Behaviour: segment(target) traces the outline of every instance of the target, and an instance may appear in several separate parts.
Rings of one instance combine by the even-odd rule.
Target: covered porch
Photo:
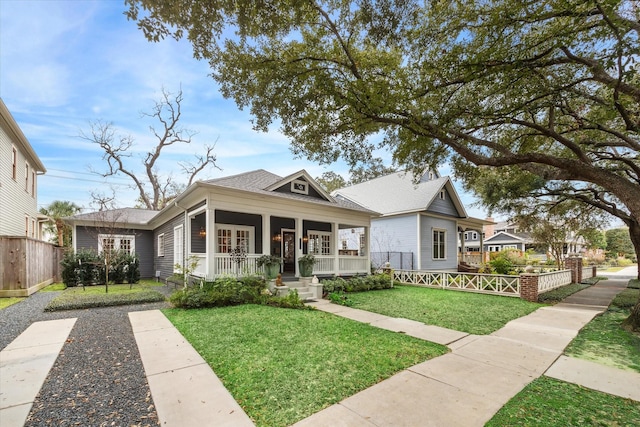
[[[194,275],[211,279],[229,275],[236,276],[240,275],[263,274],[263,268],[258,266],[257,259],[263,255],[275,255],[283,259],[280,272],[286,280],[301,277],[297,260],[305,254],[313,254],[316,261],[313,268],[313,275],[324,276],[366,274],[370,272],[369,239],[369,222],[354,218],[323,218],[322,213],[301,215],[293,212],[250,213],[224,209],[210,209],[206,205],[188,212],[188,226],[186,243],[187,251],[186,257],[198,260]],[[340,230],[359,229],[363,236],[363,243],[357,250],[343,251],[340,245]]]

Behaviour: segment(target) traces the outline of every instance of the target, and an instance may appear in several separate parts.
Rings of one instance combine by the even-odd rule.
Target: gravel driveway
[[[5,347],[31,324],[37,321],[76,317],[78,319],[37,397],[25,426],[147,426],[158,425],[157,415],[128,317],[128,312],[168,307],[168,303],[158,303],[44,313],[44,308],[59,292],[39,292],[20,302],[0,311],[0,349]]]

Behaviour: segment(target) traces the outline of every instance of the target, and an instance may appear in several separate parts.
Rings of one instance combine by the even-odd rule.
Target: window
[[[433,259],[446,259],[446,244],[445,246],[446,230],[441,230],[433,229]]]
[[[365,250],[366,246],[366,237],[365,233],[363,233],[359,235],[360,241],[360,254],[363,255],[367,252]]]
[[[164,257],[165,249],[165,237],[164,233],[158,235],[157,240],[157,253],[158,257]]]
[[[501,246],[497,245],[489,245],[488,248],[489,252],[499,252],[501,250]]]
[[[33,217],[31,220],[31,236],[32,238],[36,238],[37,237],[36,234],[37,229],[36,225],[36,221]]]
[[[254,227],[248,226],[218,224],[216,227],[216,236],[217,240],[216,249],[217,253],[229,253],[236,248],[241,248],[247,253],[254,253],[254,241],[253,237],[254,233]]]
[[[133,255],[135,251],[135,236],[131,235],[114,235],[100,234],[98,237],[98,251],[101,252],[117,250],[121,250]]]
[[[34,197],[35,197],[36,179],[36,174],[35,170],[32,170],[31,190],[31,196]]]
[[[28,191],[29,187],[29,164],[25,163],[25,191],[29,192]]]
[[[343,250],[349,249],[348,248],[348,244],[346,239],[342,239],[341,242],[341,246]]]
[[[311,254],[322,255],[331,255],[331,232],[309,231],[308,234],[308,242],[307,253]]]
[[[182,225],[174,227],[174,245],[173,249],[174,253],[174,261],[173,259],[174,267],[174,272],[177,272],[176,265],[182,266],[184,261],[184,229]]]
[[[25,216],[25,236],[28,236],[29,234],[29,217],[27,216]]]
[[[15,180],[17,180],[17,151],[15,147],[12,147],[12,178]]]

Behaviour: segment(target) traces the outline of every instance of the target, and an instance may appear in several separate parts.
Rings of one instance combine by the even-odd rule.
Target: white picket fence
[[[520,296],[520,276],[471,273],[410,270],[394,270],[393,279],[397,282],[427,287],[485,293],[507,296]],[[538,294],[542,293],[571,283],[571,270],[562,270],[554,272],[537,274],[538,278]]]
[[[519,276],[497,275],[474,273],[446,272],[430,271],[408,270],[394,270],[394,281],[428,287],[486,293],[511,296],[519,296],[520,292],[520,283]]]

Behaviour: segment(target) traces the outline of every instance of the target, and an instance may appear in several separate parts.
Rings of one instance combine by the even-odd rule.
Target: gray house
[[[449,177],[442,177],[435,171],[427,171],[415,180],[411,172],[398,172],[355,185],[337,190],[332,193],[336,199],[356,203],[368,209],[379,212],[381,216],[372,218],[369,250],[373,254],[395,253],[412,254],[412,268],[418,270],[456,270],[460,262],[467,261],[459,250],[460,243],[464,248],[464,232],[475,231],[482,237],[482,226],[493,222],[469,217]],[[357,238],[350,231],[342,232],[341,237],[343,250],[352,249]],[[408,268],[404,261],[402,266],[394,266],[394,268]]]
[[[340,251],[338,237],[341,230],[362,229],[364,240],[368,243],[371,219],[379,214],[345,199],[332,197],[303,170],[283,178],[262,169],[237,175],[194,183],[161,211],[126,209],[77,215],[69,219],[74,231],[74,249],[90,248],[99,251],[105,248],[124,249],[140,255],[141,277],[167,278],[176,271],[176,265],[183,265],[193,260],[197,260],[196,275],[209,278],[232,274],[260,272],[255,260],[264,254],[278,255],[284,259],[282,270],[283,276],[299,277],[297,260],[304,254],[314,254],[316,259],[313,274],[318,275],[344,275],[366,273],[370,270],[369,252],[345,253]],[[246,254],[246,260],[238,265],[231,254],[239,249]]]

